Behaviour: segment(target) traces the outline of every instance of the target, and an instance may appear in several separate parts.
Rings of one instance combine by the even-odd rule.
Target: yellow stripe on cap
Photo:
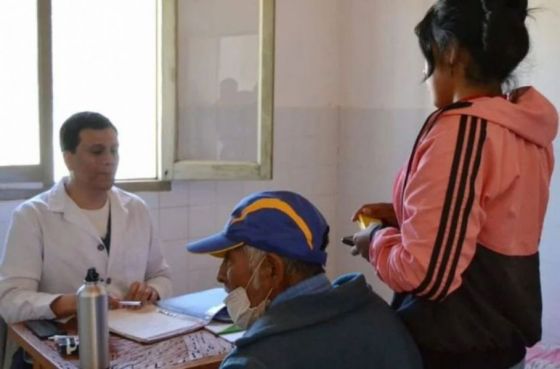
[[[279,199],[271,198],[263,198],[254,202],[245,208],[241,213],[239,217],[233,219],[230,224],[232,224],[243,220],[250,214],[256,211],[267,209],[275,209],[280,211],[285,214],[295,222],[304,235],[310,250],[313,250],[313,238],[312,233],[306,223],[295,211],[289,204]]]
[[[227,252],[231,250],[235,249],[244,245],[244,242],[240,242],[240,243],[235,244],[225,249],[215,252],[211,252],[210,255],[220,258],[224,258]]]

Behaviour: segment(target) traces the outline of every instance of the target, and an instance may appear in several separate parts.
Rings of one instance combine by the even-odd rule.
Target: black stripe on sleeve
[[[438,231],[432,252],[430,261],[426,275],[424,279],[417,288],[412,291],[413,294],[422,294],[429,285],[432,279],[436,269],[446,229],[452,202],[454,190],[457,179],[457,174],[463,149],[465,135],[468,117],[467,115],[462,115],[460,119],[459,128],[457,134],[456,144],[453,161],[451,166],[448,184],[444,202],[440,218]]]
[[[426,293],[425,297],[432,299],[441,287],[446,271],[448,268],[450,256],[454,246],[462,207],[465,197],[465,190],[467,187],[471,163],[472,162],[478,119],[475,117],[471,117],[468,137],[466,147],[463,155],[461,174],[457,189],[455,192],[455,200],[453,205],[451,222],[447,234],[447,239],[445,243],[444,251],[436,277],[431,289]]]
[[[463,243],[465,238],[469,218],[475,198],[476,188],[476,180],[479,171],[482,155],[484,143],[486,138],[487,122],[486,120],[482,120],[479,135],[479,139],[476,151],[476,156],[469,180],[469,193],[463,217],[459,236],[458,245],[453,258],[451,269],[444,287],[441,293],[437,298],[441,299],[446,296],[453,280],[454,275],[456,271],[462,250]]]

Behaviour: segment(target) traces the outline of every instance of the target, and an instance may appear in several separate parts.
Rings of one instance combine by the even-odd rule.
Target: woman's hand
[[[352,218],[352,221],[357,221],[360,214],[367,217],[380,219],[385,227],[387,226],[399,228],[399,226],[393,206],[391,203],[374,203],[363,205],[355,212]]]
[[[153,303],[159,299],[159,294],[154,288],[143,282],[136,281],[131,284],[128,292],[124,300],[140,301],[144,303]]]
[[[353,235],[353,239],[354,245],[351,249],[351,254],[355,256],[360,255],[369,262],[369,250],[371,241],[370,237],[372,232],[374,228],[378,227],[378,224],[373,224],[367,228],[358,232]]]

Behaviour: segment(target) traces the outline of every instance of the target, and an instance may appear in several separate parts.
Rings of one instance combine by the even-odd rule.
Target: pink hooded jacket
[[[509,97],[482,97],[454,104],[431,115],[419,134],[408,164],[401,170],[394,185],[393,202],[400,228],[386,227],[375,234],[370,249],[370,260],[381,279],[400,295],[394,305],[404,317],[420,346],[438,350],[461,350],[461,344],[470,349],[485,350],[495,349],[497,340],[510,347],[519,343],[506,334],[497,338],[491,331],[510,323],[511,331],[522,330],[522,345],[530,345],[540,338],[540,288],[538,270],[538,247],[549,194],[549,186],[554,163],[552,143],[558,128],[558,115],[552,104],[532,87],[515,90]],[[511,313],[510,309],[531,310],[530,319]],[[453,341],[454,334],[445,334],[456,327],[463,340]],[[489,331],[468,336],[485,323]],[[446,312],[457,315],[456,319],[446,316]],[[504,299],[496,297],[502,294],[507,295]],[[424,332],[428,328],[438,332]]]

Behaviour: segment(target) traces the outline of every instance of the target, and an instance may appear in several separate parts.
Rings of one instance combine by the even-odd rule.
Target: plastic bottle
[[[370,225],[375,224],[382,224],[382,222],[380,219],[371,217],[363,214],[359,214],[358,217],[357,221],[358,225],[361,230],[367,229]]]
[[[105,287],[98,274],[95,268],[90,268],[87,272],[84,283],[77,291],[77,301],[79,347],[80,369],[106,369],[110,367],[109,344],[108,313],[108,297]]]

